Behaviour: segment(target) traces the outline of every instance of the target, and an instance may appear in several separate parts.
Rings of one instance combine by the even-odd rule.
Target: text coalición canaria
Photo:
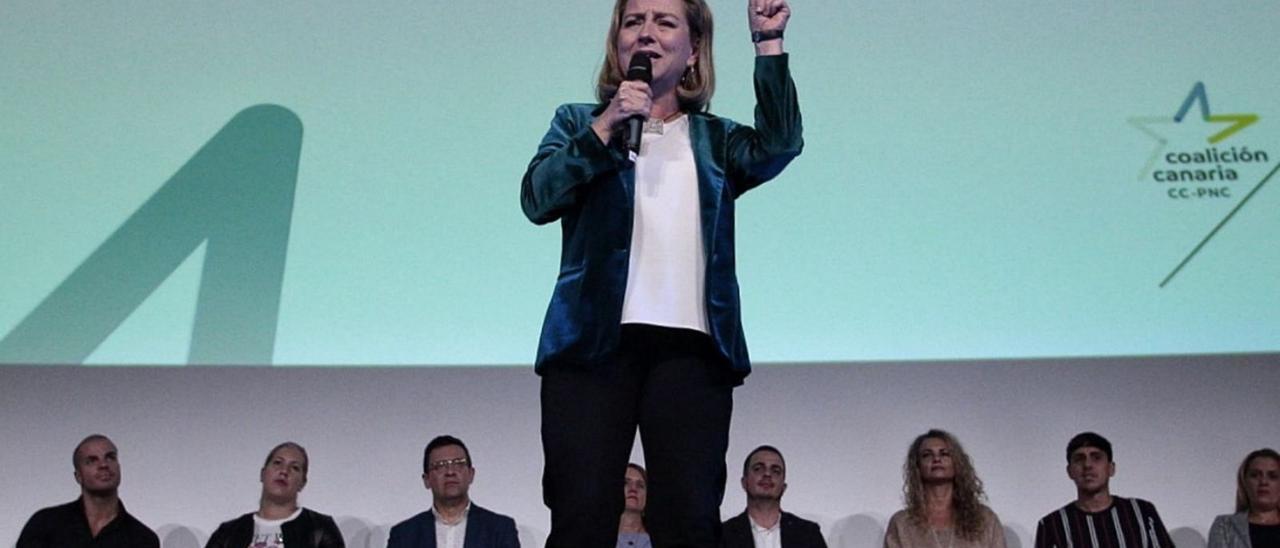
[[[1244,163],[1269,163],[1269,156],[1265,150],[1252,151],[1247,147],[1232,147],[1226,150],[1212,147],[1200,151],[1170,152],[1164,155],[1165,169],[1157,169],[1152,172],[1153,179],[1158,182],[1192,182],[1215,181],[1234,181],[1239,179],[1239,173],[1230,165]]]

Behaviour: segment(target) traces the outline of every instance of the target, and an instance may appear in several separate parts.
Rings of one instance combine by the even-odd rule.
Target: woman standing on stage
[[[980,501],[984,498],[982,482],[977,476],[969,457],[955,437],[945,431],[933,429],[918,437],[911,444],[904,467],[904,503],[906,507],[893,515],[887,527],[884,543],[885,548],[1002,548],[1006,546],[1001,523],[995,514]]]
[[[617,0],[613,9],[595,103],[561,105],[522,180],[521,203],[527,218],[538,224],[560,221],[562,244],[559,274],[543,326],[535,368],[541,376],[544,501],[552,512],[548,548],[614,545],[623,502],[617,488],[639,426],[649,477],[648,528],[655,545],[713,546],[717,543],[733,389],[751,369],[740,319],[734,252],[734,199],[779,174],[802,148],[800,115],[782,38],[791,12],[786,0],[750,0],[746,9],[756,53],[754,82],[757,100],[754,128],[706,113],[714,87],[711,13],[704,0]],[[650,59],[650,82],[626,77],[640,55]],[[644,133],[634,149],[623,138],[632,118],[643,121]]]

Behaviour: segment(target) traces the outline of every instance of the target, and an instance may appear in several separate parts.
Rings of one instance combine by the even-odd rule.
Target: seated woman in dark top
[[[1236,514],[1219,515],[1213,523],[1208,536],[1208,548],[1263,548],[1280,546],[1280,458],[1280,454],[1268,447],[1248,454],[1237,471]]]
[[[336,524],[331,517],[298,506],[298,494],[306,486],[309,461],[305,449],[294,442],[285,442],[272,449],[259,473],[262,487],[258,510],[221,524],[211,537],[205,548],[329,548],[345,548],[344,541]]]

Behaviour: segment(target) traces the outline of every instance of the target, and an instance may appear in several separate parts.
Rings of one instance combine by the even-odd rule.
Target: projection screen
[[[534,3],[390,2],[360,8],[342,2],[92,3],[7,2],[0,23],[0,119],[0,259],[0,363],[452,365],[529,364],[557,269],[559,229],[529,224],[518,208],[518,182],[558,103],[592,101],[609,7],[581,0],[550,7]],[[1271,352],[1280,350],[1279,192],[1268,181],[1280,161],[1275,29],[1258,2],[873,4],[803,1],[786,40],[805,118],[805,152],[780,178],[743,196],[738,203],[739,265],[745,325],[756,362],[952,359]],[[743,9],[734,2],[716,2],[718,90],[711,111],[743,122],[752,120],[751,56]]]

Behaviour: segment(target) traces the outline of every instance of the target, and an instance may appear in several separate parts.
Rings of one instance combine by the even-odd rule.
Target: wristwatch
[[[752,31],[751,36],[752,42],[755,43],[783,38],[783,30],[779,29],[774,29],[774,30]]]

